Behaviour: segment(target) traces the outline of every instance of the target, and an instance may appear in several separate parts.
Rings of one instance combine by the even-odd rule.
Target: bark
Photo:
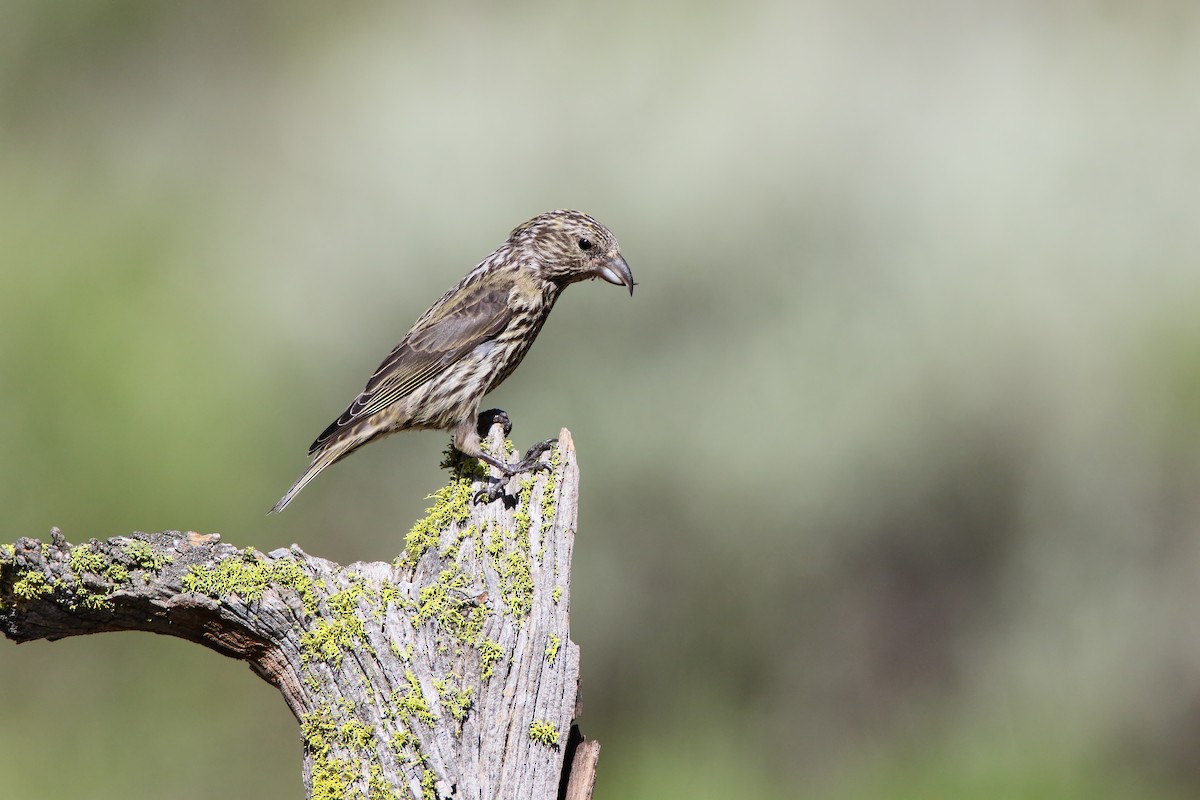
[[[512,479],[506,498],[484,505],[470,502],[485,476],[472,465],[454,468],[451,482],[435,495],[428,515],[413,526],[396,561],[341,565],[306,554],[296,545],[267,554],[222,543],[218,534],[170,531],[70,544],[56,528],[47,542],[26,538],[0,548],[0,628],[16,642],[124,630],[140,630],[182,637],[248,663],[256,674],[277,687],[301,726],[305,785],[309,798],[589,798],[594,778],[597,743],[582,740],[574,724],[578,709],[579,651],[569,637],[570,568],[577,509],[578,470],[570,433],[564,429],[550,459],[553,469]],[[489,441],[492,452],[500,452],[502,437],[498,426]]]

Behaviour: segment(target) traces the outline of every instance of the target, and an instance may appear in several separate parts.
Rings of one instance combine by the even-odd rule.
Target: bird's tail
[[[390,433],[383,424],[387,420],[380,420],[378,415],[367,418],[341,430],[336,438],[327,439],[313,455],[311,463],[295,483],[271,509],[268,513],[277,513],[282,511],[307,484],[326,468],[370,441]]]
[[[277,513],[282,511],[298,494],[301,490],[323,470],[348,453],[349,448],[341,447],[334,447],[317,453],[310,465],[278,502],[272,507],[268,513]]]

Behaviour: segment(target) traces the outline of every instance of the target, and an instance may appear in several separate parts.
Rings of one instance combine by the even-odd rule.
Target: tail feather
[[[335,448],[319,452],[310,465],[278,502],[272,507],[268,513],[277,513],[282,511],[298,494],[301,490],[323,470],[348,453],[348,448]]]
[[[341,459],[368,442],[392,432],[385,427],[389,420],[377,414],[340,431],[337,437],[322,443],[322,449],[316,451],[309,466],[295,483],[271,509],[268,513],[277,513],[282,511],[308,483],[327,467]]]

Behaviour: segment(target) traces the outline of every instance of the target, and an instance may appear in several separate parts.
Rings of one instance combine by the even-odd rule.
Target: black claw
[[[491,427],[495,424],[500,423],[503,427],[504,436],[507,437],[511,432],[513,426],[511,421],[506,412],[501,409],[490,409],[479,413],[477,420],[477,432],[481,438],[485,438],[489,435]]]
[[[482,500],[485,504],[489,504],[503,495],[502,481],[496,480],[492,485],[482,488],[475,493],[472,498],[472,504],[479,504]]]
[[[472,498],[472,504],[478,504],[481,502],[488,505],[498,499],[502,500],[506,506],[510,508],[515,507],[517,501],[516,497],[505,494],[504,490],[507,480],[502,479],[490,478],[491,485],[477,491]]]
[[[539,457],[544,453],[550,451],[558,442],[558,438],[550,438],[534,445],[528,449],[523,459],[523,462],[531,461]],[[544,464],[545,468],[549,469],[549,464]]]

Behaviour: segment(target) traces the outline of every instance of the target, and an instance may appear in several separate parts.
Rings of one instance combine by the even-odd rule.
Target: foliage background
[[[304,465],[303,451],[421,311],[524,219],[550,207],[582,207],[615,229],[640,285],[634,298],[599,282],[568,291],[521,371],[492,398],[514,416],[519,445],[572,428],[584,477],[571,632],[583,649],[586,732],[604,743],[597,798],[1185,798],[1200,790],[1200,579],[1200,268],[1200,6],[1187,2],[865,2],[396,4],[78,2],[3,1],[0,13],[0,493],[7,541],[60,526],[73,542],[137,530],[194,529],[266,551],[293,543],[337,561],[389,559],[437,486],[442,434],[411,434],[365,450],[320,478],[282,517],[263,515]],[[238,664],[172,639],[135,634],[0,648],[0,787],[18,798],[300,797],[299,732],[273,690]]]

